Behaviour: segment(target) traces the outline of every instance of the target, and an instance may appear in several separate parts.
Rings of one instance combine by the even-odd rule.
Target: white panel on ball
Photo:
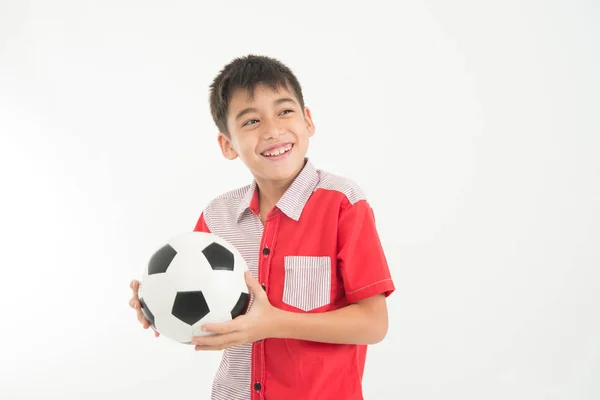
[[[238,250],[230,243],[217,235],[201,232],[185,232],[175,236],[153,254],[144,272],[140,293],[144,293],[147,318],[153,317],[155,327],[161,335],[182,343],[189,343],[193,336],[206,335],[199,330],[203,324],[215,322],[226,322],[238,315],[245,313],[248,306],[250,295],[243,275],[248,269],[245,261]]]
[[[176,291],[169,280],[165,278],[164,274],[156,274],[148,276],[140,287],[140,295],[149,310],[150,309],[154,317],[155,329],[163,335],[177,341],[184,342],[189,341],[189,337],[191,333],[190,326],[172,316],[172,306],[177,292]]]
[[[172,246],[179,252],[171,263],[166,273],[167,277],[178,291],[192,291],[205,286],[211,275],[212,270],[201,250],[203,250],[194,247],[192,242],[185,245]],[[190,265],[194,265],[198,268],[190,268]],[[198,246],[202,243],[196,243]]]

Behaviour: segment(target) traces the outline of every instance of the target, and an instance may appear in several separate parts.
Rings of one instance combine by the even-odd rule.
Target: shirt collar
[[[319,181],[319,174],[309,159],[305,157],[305,165],[301,171],[277,203],[276,207],[293,220],[298,221],[303,210],[311,195]],[[259,207],[257,185],[254,179],[248,190],[245,194],[241,201],[237,211],[237,222],[248,208],[255,215],[259,215]]]

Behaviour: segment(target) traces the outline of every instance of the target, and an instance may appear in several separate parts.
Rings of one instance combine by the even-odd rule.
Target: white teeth
[[[290,150],[292,146],[293,145],[288,145],[288,146],[277,149],[271,152],[264,152],[263,155],[268,156],[277,156],[282,154]]]

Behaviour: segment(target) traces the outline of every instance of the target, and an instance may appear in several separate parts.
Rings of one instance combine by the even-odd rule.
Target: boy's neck
[[[259,205],[259,218],[264,226],[267,217],[270,212],[275,206],[279,200],[291,184],[292,183],[279,185],[275,184],[269,184],[261,183],[257,181],[257,186]]]
[[[284,181],[264,181],[255,177],[255,180],[257,184],[259,207],[261,211],[261,216],[264,218],[267,214],[279,201],[305,166],[304,161],[296,173],[290,178]]]
[[[269,210],[276,205],[286,191],[291,185],[295,177],[288,181],[276,182],[271,181],[269,182],[264,182],[257,180],[257,185],[259,204],[261,208],[265,207]]]

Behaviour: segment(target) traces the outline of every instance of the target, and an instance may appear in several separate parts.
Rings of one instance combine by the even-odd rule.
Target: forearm
[[[346,344],[374,344],[380,342],[387,332],[387,315],[383,318],[372,313],[370,309],[360,304],[351,304],[345,307],[332,311],[321,313],[299,313],[280,310],[272,337],[296,339],[319,342]]]

